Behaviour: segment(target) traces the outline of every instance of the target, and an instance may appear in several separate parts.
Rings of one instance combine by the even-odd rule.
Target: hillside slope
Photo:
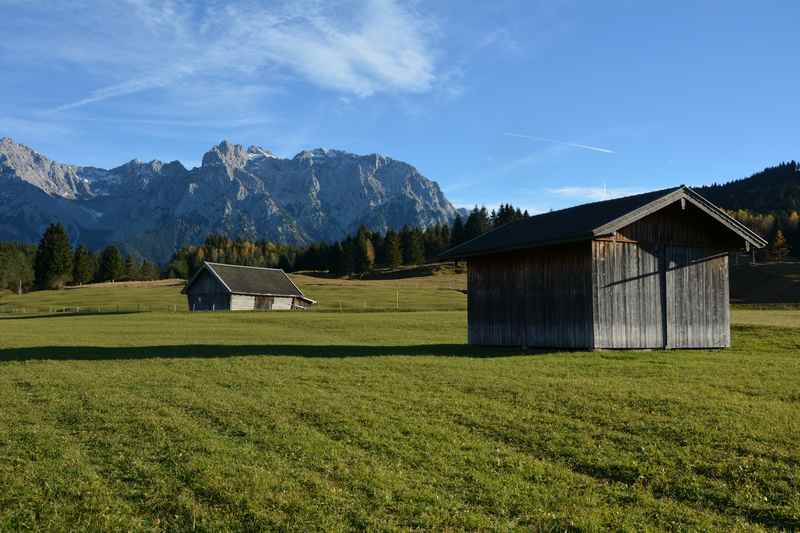
[[[800,210],[800,166],[795,160],[775,166],[767,168],[746,178],[708,186],[695,187],[695,190],[719,206],[728,209],[745,209],[760,213]]]

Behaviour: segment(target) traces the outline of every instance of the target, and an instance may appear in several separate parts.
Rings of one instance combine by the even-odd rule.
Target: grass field
[[[466,275],[446,272],[442,274],[400,279],[366,280],[346,280],[299,274],[291,277],[306,295],[319,302],[312,311],[367,311],[390,310],[410,311],[427,310],[466,310],[466,298],[463,291],[466,287]],[[180,294],[181,285],[150,286],[146,283],[142,286],[118,285],[89,286],[59,291],[38,291],[17,296],[12,294],[0,295],[0,310],[13,308],[20,312],[30,313],[37,311],[46,313],[56,309],[80,307],[85,311],[96,311],[99,307],[103,312],[148,310],[188,312],[186,297]]]
[[[299,283],[309,295],[322,301],[316,312],[272,313],[172,313],[0,315],[0,530],[199,530],[498,529],[502,530],[687,529],[800,529],[800,311],[733,309],[733,349],[716,351],[536,353],[466,346],[465,297],[458,290],[458,274],[396,280],[346,281],[301,276]],[[132,304],[185,306],[178,287],[105,288],[2,297],[31,306],[96,305],[123,297]],[[368,299],[367,311],[391,309],[400,290],[402,311],[365,312],[358,300]]]

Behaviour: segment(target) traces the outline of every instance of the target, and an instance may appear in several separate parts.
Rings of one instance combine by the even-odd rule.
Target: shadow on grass
[[[220,358],[250,356],[272,356],[318,358],[341,358],[395,356],[426,356],[488,358],[532,354],[559,353],[551,350],[531,351],[524,352],[517,348],[471,346],[464,344],[435,344],[391,346],[345,345],[336,346],[326,345],[172,345],[125,347],[59,346],[13,348],[0,349],[0,362],[39,360],[127,360],[161,358]]]
[[[0,314],[0,321],[5,320],[21,320],[30,319],[53,318],[72,318],[86,316],[100,316],[121,315],[138,314],[146,311],[123,310],[123,311],[98,311],[50,313],[41,313],[19,314],[10,313],[6,314]]]

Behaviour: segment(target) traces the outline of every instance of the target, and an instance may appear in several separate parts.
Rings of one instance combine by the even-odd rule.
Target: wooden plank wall
[[[614,235],[588,242],[491,255],[469,260],[468,291],[468,334],[470,344],[573,348],[684,348],[725,347],[730,345],[729,289],[726,251],[743,247],[743,241],[688,202],[684,208],[678,202],[623,229]]]
[[[247,311],[255,309],[256,297],[254,296],[231,294],[230,299],[230,311]]]
[[[593,298],[595,347],[600,348],[686,348],[725,347],[730,345],[729,286],[726,251],[742,246],[743,242],[697,208],[688,204],[682,209],[680,203],[676,203],[623,229],[613,237],[595,240],[592,246],[594,291]]]
[[[468,334],[470,344],[539,347],[592,348],[592,308],[591,251],[590,242],[493,255],[469,260],[468,281]]]
[[[655,244],[700,247],[719,250],[734,250],[742,248],[744,244],[743,240],[721,224],[696,207],[687,202],[682,209],[680,202],[676,202],[618,231],[618,238],[635,242]]]
[[[718,254],[703,248],[668,246],[665,250],[666,278],[667,338],[667,347],[674,348],[724,347],[730,346],[730,336],[728,260],[727,254]]]
[[[210,273],[205,269],[193,283],[188,292],[188,302],[189,310],[199,311],[222,310],[228,310],[230,299],[227,289]]]
[[[641,246],[635,243],[604,241],[593,241],[592,246],[593,304],[593,324],[594,348],[660,348],[664,346],[661,288],[662,283],[659,254],[655,248]]]

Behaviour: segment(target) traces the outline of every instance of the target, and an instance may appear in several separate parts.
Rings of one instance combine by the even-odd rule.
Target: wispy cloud
[[[548,193],[567,198],[595,201],[605,200],[632,195],[642,192],[636,189],[618,188],[608,188],[604,185],[602,186],[569,186],[547,190]]]
[[[505,136],[521,138],[537,141],[572,147],[587,150],[603,153],[612,154],[617,153],[610,149],[594,146],[558,140],[548,138],[515,133],[511,133],[505,132]]]
[[[45,27],[35,25],[35,20],[53,20],[52,12],[35,17],[36,9],[49,9],[46,5],[30,4],[33,15],[12,20],[13,43],[0,43],[0,53],[30,61],[55,61],[90,75],[86,78],[110,81],[78,97],[52,107],[51,112],[62,112],[145,91],[211,83],[274,85],[278,82],[301,81],[321,89],[361,98],[380,93],[421,93],[431,90],[437,82],[437,63],[434,48],[435,24],[410,4],[394,0],[346,0],[334,3],[319,0],[279,1],[267,6],[254,0],[243,0],[227,3],[198,3],[188,0],[127,0],[117,3],[94,1],[78,3],[70,10],[59,10],[58,23]]]
[[[132,94],[147,90],[166,86],[180,78],[179,74],[171,76],[164,75],[146,78],[129,80],[125,82],[101,88],[93,91],[86,97],[56,107],[51,111],[65,111],[108,99]]]

